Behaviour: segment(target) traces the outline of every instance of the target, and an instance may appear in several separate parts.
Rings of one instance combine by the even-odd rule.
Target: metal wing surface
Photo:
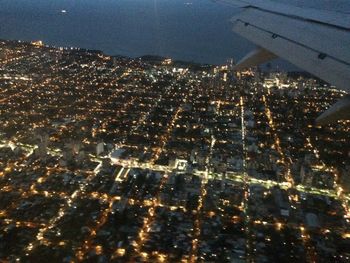
[[[349,92],[350,90],[350,15],[346,13],[321,10],[291,6],[266,0],[262,1],[258,0],[240,0],[227,2],[238,3],[243,10],[232,19],[234,32],[235,32],[259,46],[257,50],[249,54],[239,62],[236,67],[238,69],[257,65],[266,61],[274,57],[280,57],[305,70],[333,85],[337,88]],[[319,123],[327,123],[335,121],[340,117],[345,118],[350,117],[350,105],[347,99],[335,107],[330,109],[317,119]]]

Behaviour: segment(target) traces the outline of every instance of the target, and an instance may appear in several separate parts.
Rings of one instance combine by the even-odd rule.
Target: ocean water
[[[229,19],[240,10],[229,5],[215,1],[207,0],[0,0],[0,39],[42,40],[47,44],[58,46],[73,46],[101,50],[110,55],[122,55],[134,57],[149,54],[167,56],[178,59],[203,63],[219,64],[224,63],[230,58],[238,59],[251,50],[255,46],[232,32]],[[350,11],[348,0],[275,0],[303,6],[333,10]]]

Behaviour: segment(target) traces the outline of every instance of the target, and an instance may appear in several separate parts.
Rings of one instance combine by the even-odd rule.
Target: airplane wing
[[[305,70],[320,78],[342,90],[350,92],[350,13],[333,12],[314,9],[291,6],[267,0],[226,0],[226,2],[236,3],[244,10],[232,18],[233,26],[233,31],[244,37],[257,45],[257,49],[249,54],[235,65],[237,70],[247,67],[255,66],[268,60],[275,57],[280,57]],[[329,109],[316,120],[320,124],[332,123],[342,118],[350,118],[350,100],[348,95]]]

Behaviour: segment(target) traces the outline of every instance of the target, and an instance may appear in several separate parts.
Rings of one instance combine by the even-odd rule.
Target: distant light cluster
[[[56,48],[47,46],[40,41],[29,43],[3,40],[0,44],[0,203],[0,261],[39,262],[49,259],[55,262],[232,262],[240,260],[251,262],[349,262],[350,254],[349,204],[350,200],[350,122],[344,121],[332,126],[314,126],[316,116],[344,94],[299,74],[264,73],[253,70],[234,73],[229,65],[220,67],[205,66],[148,56],[140,59],[107,56],[98,51],[70,48]]]

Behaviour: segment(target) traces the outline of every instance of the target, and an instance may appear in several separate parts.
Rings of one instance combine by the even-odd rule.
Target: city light
[[[42,44],[0,41],[0,50],[5,50],[6,56],[1,56],[0,93],[2,124],[0,132],[0,150],[1,238],[9,249],[0,252],[5,261],[28,261],[43,260],[41,252],[57,261],[189,262],[244,261],[254,262],[260,259],[273,262],[282,250],[293,261],[318,262],[324,254],[336,261],[347,257],[346,243],[349,239],[350,201],[348,175],[347,134],[350,130],[347,122],[323,127],[312,124],[316,115],[344,94],[301,75],[297,77],[271,72],[264,74],[252,69],[235,75],[228,66],[203,66],[162,59],[158,62],[109,56],[97,51],[69,48],[54,48]],[[344,248],[345,253],[338,253],[338,247]]]

